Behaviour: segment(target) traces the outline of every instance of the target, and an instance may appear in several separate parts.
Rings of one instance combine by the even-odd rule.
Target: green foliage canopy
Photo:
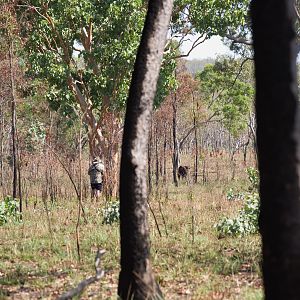
[[[29,71],[32,76],[44,79],[49,83],[50,89],[48,93],[48,98],[53,108],[57,109],[64,104],[64,110],[67,114],[71,113],[71,109],[74,98],[66,83],[70,74],[76,81],[81,91],[92,103],[94,107],[101,107],[103,96],[109,96],[111,105],[118,109],[123,106],[125,102],[136,50],[138,46],[144,19],[145,11],[144,1],[140,0],[130,1],[123,0],[117,1],[101,1],[85,0],[80,2],[73,0],[69,1],[59,0],[51,1],[47,6],[43,0],[33,0],[21,10],[26,13],[30,26],[23,27],[23,33],[27,38],[26,48],[30,65]]]
[[[246,0],[194,0],[190,1],[184,0],[174,0],[174,6],[175,8],[172,21],[173,31],[177,32],[183,28],[187,29],[191,29],[190,33],[206,34],[208,38],[214,35],[219,35],[223,37],[230,31],[244,26],[247,19],[248,9],[250,1]]]
[[[68,115],[72,114],[74,103],[74,97],[66,83],[70,74],[75,79],[80,90],[89,100],[94,108],[101,108],[104,96],[110,97],[110,108],[119,110],[124,107],[126,99],[136,52],[138,47],[146,10],[146,0],[111,0],[103,1],[91,0],[75,1],[55,0],[48,3],[42,0],[33,0],[20,6],[19,14],[27,23],[22,30],[23,35],[27,37],[26,49],[30,65],[30,74],[35,77],[44,78],[49,84],[48,99],[54,109],[63,108],[64,113]],[[244,24],[249,1],[193,0],[195,1],[175,0],[174,12],[170,31],[181,32],[190,27],[192,33],[196,32],[210,36],[218,34],[222,36],[231,28],[236,28]],[[170,87],[174,85],[174,79],[172,75],[175,65],[174,61],[170,60],[171,55],[169,51],[167,61],[163,66],[159,82],[159,89],[156,101],[156,105],[165,97]]]
[[[202,72],[198,73],[196,77],[199,81],[199,88],[208,110],[210,113],[210,119],[216,119],[222,122],[229,131],[233,134],[237,134],[246,127],[250,110],[252,106],[254,91],[253,87],[250,82],[247,82],[240,72],[240,62],[236,60],[228,58],[222,58],[217,60],[214,65],[207,65]],[[249,73],[248,76],[252,77]]]

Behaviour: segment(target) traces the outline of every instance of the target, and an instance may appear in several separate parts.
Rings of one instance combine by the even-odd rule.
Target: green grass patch
[[[158,233],[153,216],[149,213],[152,261],[157,279],[162,288],[166,299],[218,299],[218,295],[227,299],[263,299],[260,278],[260,239],[257,234],[241,238],[235,237],[218,238],[214,225],[223,215],[233,215],[241,209],[241,204],[237,201],[231,202],[226,199],[226,190],[230,183],[211,182],[208,184],[199,184],[192,186],[182,183],[177,189],[172,185],[168,186],[168,191],[161,185],[158,190],[154,190],[150,202],[158,222],[162,237]],[[75,199],[70,201],[59,200],[49,207],[48,216],[40,199],[35,210],[31,201],[23,216],[23,224],[8,223],[0,228],[0,283],[2,287],[0,299],[5,299],[10,292],[22,298],[25,287],[32,299],[39,297],[53,299],[85,278],[94,275],[94,258],[98,247],[106,249],[102,264],[107,273],[100,283],[90,286],[83,296],[90,294],[98,295],[99,299],[116,299],[120,249],[119,240],[119,223],[103,224],[102,210],[106,204],[84,201],[87,223],[82,219],[79,228],[80,251],[82,260],[78,261],[76,242],[77,202]],[[237,187],[243,185],[245,180],[233,181]]]

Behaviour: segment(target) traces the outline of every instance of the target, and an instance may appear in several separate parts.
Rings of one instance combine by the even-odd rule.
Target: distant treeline
[[[202,72],[205,66],[205,65],[209,64],[213,64],[215,61],[216,60],[212,58],[208,58],[206,59],[201,59],[185,60],[185,65],[189,73],[190,73],[193,75],[194,75],[198,72]]]

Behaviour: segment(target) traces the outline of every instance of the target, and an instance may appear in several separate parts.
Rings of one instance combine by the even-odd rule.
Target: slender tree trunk
[[[256,90],[257,140],[260,181],[261,212],[259,221],[263,245],[263,273],[265,293],[265,299],[299,299],[300,291],[300,177],[300,162],[299,158],[300,144],[300,110],[297,92],[295,33],[294,25],[296,20],[293,11],[294,1],[282,0],[264,1],[254,0],[251,7],[254,38]]]
[[[4,118],[3,105],[1,102],[0,107],[0,185],[3,192],[4,176],[3,158],[4,152],[3,146],[4,128]]]
[[[81,261],[81,257],[80,238],[80,225],[81,213],[81,209],[83,206],[82,202],[83,198],[82,187],[83,184],[82,179],[82,118],[80,115],[80,125],[78,141],[79,141],[79,184],[78,191],[79,189],[78,206],[78,211],[76,229],[76,242],[78,259],[79,263]]]
[[[197,183],[198,179],[198,143],[198,133],[196,115],[195,104],[194,93],[192,94],[193,100],[193,125],[195,129],[194,130],[195,149],[194,166],[194,183]],[[196,105],[196,109],[198,110],[198,102]]]
[[[17,197],[17,183],[18,185],[17,178],[17,150],[16,129],[16,112],[15,91],[14,75],[13,64],[13,45],[12,41],[10,41],[9,54],[10,75],[11,101],[11,126],[12,148],[12,158],[13,172],[12,193],[13,198],[16,199]]]
[[[177,172],[179,165],[179,148],[177,134],[177,98],[176,91],[174,94],[172,106],[173,110],[173,125],[172,129],[173,139],[173,155],[172,159],[173,169],[173,183],[176,185],[174,186],[178,186],[178,181]]]
[[[163,153],[163,183],[166,184],[167,178],[167,171],[166,173],[167,165],[166,153],[167,147],[167,130],[165,126],[164,129],[164,136]]]
[[[248,127],[252,137],[253,142],[253,146],[255,158],[255,164],[257,168],[258,166],[258,154],[257,141],[256,132],[255,128],[256,120],[255,116],[251,115],[250,115],[249,119],[249,123]],[[251,140],[250,133],[249,135],[249,136]]]
[[[121,246],[121,270],[119,278],[118,295],[123,299],[161,299],[161,293],[159,287],[155,281],[150,262],[150,246],[147,213],[147,148],[152,108],[165,42],[173,4],[173,0],[148,0],[148,10],[141,40],[137,55],[127,104],[122,149],[120,185],[120,224]]]
[[[195,143],[195,149],[194,166],[194,183],[197,183],[198,181],[198,159],[199,155],[198,150],[198,131],[196,127],[195,130],[194,135]]]
[[[155,175],[156,179],[155,182],[156,186],[158,186],[159,180],[159,161],[158,144],[158,129],[156,125],[155,128]]]
[[[19,204],[19,209],[22,219],[23,204],[23,200],[22,185],[21,168],[21,155],[20,150],[18,144],[19,146],[19,139],[17,129],[16,131],[17,149],[17,162],[18,186]]]
[[[148,150],[147,148],[148,154],[148,187],[149,194],[151,193],[152,189],[152,158],[151,154],[152,148],[152,136],[153,138],[152,131],[152,123],[151,121],[150,129],[148,145]]]

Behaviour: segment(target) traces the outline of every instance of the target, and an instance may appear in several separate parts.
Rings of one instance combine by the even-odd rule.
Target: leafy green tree
[[[36,78],[44,79],[49,87],[47,91],[47,98],[52,108],[71,118],[82,117],[84,122],[88,127],[89,147],[91,156],[99,155],[105,158],[108,172],[107,177],[114,181],[111,185],[116,188],[116,167],[118,159],[118,145],[123,124],[122,120],[123,110],[128,92],[135,56],[140,39],[146,8],[146,1],[140,0],[98,1],[94,0],[74,1],[56,0],[48,3],[42,0],[24,1],[19,6],[20,22],[26,22],[26,26],[22,26],[23,30],[22,34],[26,37],[26,53],[29,63],[29,74]],[[159,93],[155,103],[158,104],[165,95],[168,88],[168,80],[172,77],[174,62],[170,61],[161,72]]]
[[[59,109],[66,115],[71,115],[80,110],[84,120],[90,129],[90,147],[91,155],[102,154],[107,145],[105,130],[105,124],[102,124],[103,116],[107,111],[114,112],[124,106],[134,58],[140,35],[144,12],[143,1],[80,1],[68,1],[58,0],[47,3],[41,0],[37,0],[20,5],[20,13],[25,14],[30,25],[25,27],[23,34],[27,37],[26,48],[30,65],[29,71],[32,76],[44,79],[50,84],[47,96],[52,108]],[[117,118],[115,128],[108,128],[112,131],[121,129]],[[136,24],[130,31],[128,24]]]
[[[194,0],[190,1],[184,0],[176,0],[174,3],[174,9],[171,27],[171,35],[179,39],[179,44],[182,44],[185,40],[188,34],[198,34],[197,38],[194,42],[189,51],[181,56],[188,56],[190,52],[200,44],[214,35],[218,35],[222,37],[228,37],[232,36],[238,32],[247,32],[243,29],[248,23],[248,9],[250,1],[248,0],[233,0],[229,1],[211,0]]]
[[[208,121],[218,121],[224,124],[227,129],[233,134],[236,134],[246,127],[250,110],[252,106],[253,95],[254,93],[252,84],[245,74],[239,72],[239,61],[228,58],[224,58],[216,61],[215,65],[207,65],[202,72],[198,73],[196,77],[199,81],[199,90],[206,104]],[[251,74],[247,75],[251,78]]]
[[[122,129],[123,110],[133,67],[133,62],[139,42],[146,9],[147,0],[114,0],[100,1],[92,0],[74,1],[56,0],[49,2],[42,0],[25,1],[18,2],[18,10],[23,35],[26,39],[26,57],[29,62],[29,73],[36,78],[44,79],[49,87],[47,91],[47,97],[52,108],[71,118],[82,117],[84,122],[88,127],[90,155],[102,155],[106,158],[107,168],[110,173],[108,177],[116,179],[114,167],[118,159],[118,143]],[[217,34],[224,34],[229,27],[236,27],[244,22],[246,1],[188,1],[178,0],[175,4],[172,22],[170,28],[171,36],[166,44],[162,70],[160,74],[158,90],[155,101],[156,107],[168,93],[169,88],[174,85],[174,69],[176,64],[172,58],[178,56],[177,52],[181,43],[175,47],[173,42],[176,35],[199,32],[204,38]]]

